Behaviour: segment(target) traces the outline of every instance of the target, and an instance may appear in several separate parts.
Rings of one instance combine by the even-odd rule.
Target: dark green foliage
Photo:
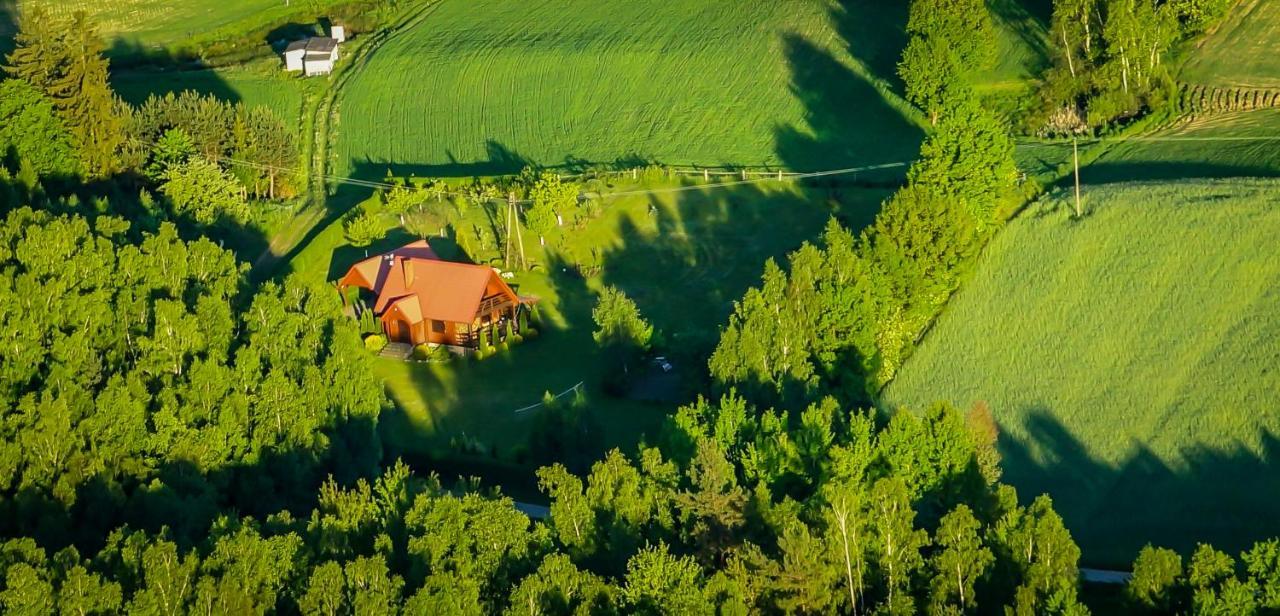
[[[187,144],[174,144],[173,130],[181,131],[193,152],[220,165],[248,193],[257,197],[271,198],[293,196],[297,179],[288,170],[296,165],[298,154],[294,134],[273,111],[265,107],[246,108],[191,91],[185,91],[180,94],[169,93],[162,97],[151,96],[130,115],[128,129],[131,138],[129,161],[151,170],[171,164],[175,147],[185,153]]]
[[[911,0],[907,30],[910,37],[897,70],[904,83],[908,100],[925,110],[934,126],[942,117],[951,113],[951,92],[966,83],[971,76],[989,68],[995,60],[997,36],[991,15],[984,0]]]
[[[1210,20],[1220,18],[1215,0],[1180,0],[1165,2],[1154,0],[1055,0],[1049,39],[1052,45],[1054,66],[1048,71],[1041,91],[1042,105],[1041,113],[1033,117],[1031,129],[1038,132],[1077,132],[1088,126],[1094,127],[1136,115],[1147,109],[1159,109],[1173,102],[1173,87],[1165,58],[1175,43],[1204,27]]]
[[[242,292],[245,269],[228,253],[208,241],[182,242],[170,224],[135,245],[122,233],[108,233],[119,219],[58,217],[24,208],[7,215],[0,227],[0,271],[0,326],[10,334],[0,365],[0,406],[6,409],[0,424],[0,458],[4,467],[0,496],[7,501],[22,493],[24,502],[45,512],[8,518],[1,528],[7,532],[32,533],[54,546],[102,535],[126,516],[144,527],[166,522],[185,540],[202,534],[217,506],[207,495],[218,488],[201,477],[235,474],[237,466],[257,459],[278,457],[280,462],[237,481],[242,485],[222,497],[234,501],[240,489],[256,494],[243,510],[256,512],[308,493],[319,462],[331,455],[329,437],[341,434],[347,421],[372,421],[381,408],[381,396],[358,349],[359,340],[349,321],[337,317],[336,296],[314,294],[293,284],[269,284],[252,297]],[[343,437],[345,445],[369,451],[369,433],[356,430]]]
[[[21,79],[8,79],[0,83],[0,160],[15,167],[22,163],[28,163],[41,177],[60,176],[76,176],[80,166],[71,136],[52,104],[40,91]]]
[[[55,20],[40,8],[25,13],[5,70],[12,76],[24,80],[45,94],[53,103],[71,134],[80,159],[80,169],[92,178],[106,178],[120,170],[120,153],[126,142],[125,121],[126,106],[117,99],[108,84],[108,62],[101,56],[106,46],[83,12],[76,12],[70,20]]]

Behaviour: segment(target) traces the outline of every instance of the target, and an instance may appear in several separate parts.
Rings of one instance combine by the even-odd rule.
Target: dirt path
[[[310,135],[310,157],[306,180],[308,199],[306,204],[281,231],[276,234],[260,254],[252,261],[252,271],[271,274],[282,259],[296,249],[308,234],[330,214],[328,201],[329,169],[333,131],[332,126],[337,119],[338,98],[347,82],[362,69],[381,46],[401,31],[418,26],[442,0],[424,1],[409,10],[395,24],[371,34],[368,43],[360,46],[345,65],[331,78],[330,85],[312,110],[307,111],[312,117]]]

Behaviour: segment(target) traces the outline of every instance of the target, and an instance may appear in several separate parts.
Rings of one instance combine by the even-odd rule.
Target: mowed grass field
[[[1273,0],[1241,0],[1219,27],[1197,44],[1182,68],[1179,79],[1189,83],[1221,87],[1260,88],[1280,88],[1280,3]]]
[[[1026,500],[1047,491],[1084,549],[1086,563],[1121,566],[1149,541],[1189,551],[1199,539],[1231,551],[1280,531],[1280,398],[1280,251],[1280,182],[1260,178],[1090,186],[1084,193],[1087,217],[1071,220],[1066,192],[1034,204],[991,242],[972,279],[961,290],[883,395],[884,406],[920,408],[941,399],[966,407],[980,401],[989,404],[1000,426],[1005,475]]]
[[[389,40],[342,90],[336,151],[339,163],[358,174],[384,175],[388,166],[420,176],[466,176],[515,171],[528,162],[552,167],[646,159],[668,164],[779,166],[812,171],[912,159],[923,135],[920,118],[890,91],[906,7],[883,8],[868,0],[742,0],[731,5],[715,0],[528,0],[515,9],[506,0],[444,0],[425,21]]]
[[[56,17],[68,18],[78,11],[84,11],[110,46],[122,45],[130,47],[157,48],[176,46],[221,30],[233,31],[253,28],[303,10],[317,9],[339,0],[300,0],[291,3],[282,0],[16,0],[17,13],[39,8]],[[0,26],[0,38],[11,36],[4,26]]]

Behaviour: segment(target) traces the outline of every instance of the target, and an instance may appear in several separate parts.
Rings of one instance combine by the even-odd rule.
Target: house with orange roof
[[[418,345],[427,343],[463,347],[475,347],[479,333],[515,319],[522,305],[534,301],[516,294],[491,266],[452,262],[440,259],[425,241],[417,241],[384,254],[369,258],[353,265],[337,284],[339,292],[346,298],[346,289],[354,286],[373,293],[372,309],[390,341]]]

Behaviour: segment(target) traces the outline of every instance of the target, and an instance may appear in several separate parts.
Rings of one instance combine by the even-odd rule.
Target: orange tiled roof
[[[436,260],[438,257],[425,240],[419,240],[385,254],[366,259],[354,265],[339,283],[345,286],[359,286],[370,290],[379,295],[394,261],[391,257],[405,257]]]
[[[392,252],[357,263],[342,280],[341,284],[361,286],[372,290],[378,295],[373,310],[380,315],[395,306],[411,323],[426,319],[464,323],[469,323],[474,320],[481,303],[486,296],[496,293],[508,295],[514,303],[522,301],[490,266],[441,261],[424,242],[415,242]]]

